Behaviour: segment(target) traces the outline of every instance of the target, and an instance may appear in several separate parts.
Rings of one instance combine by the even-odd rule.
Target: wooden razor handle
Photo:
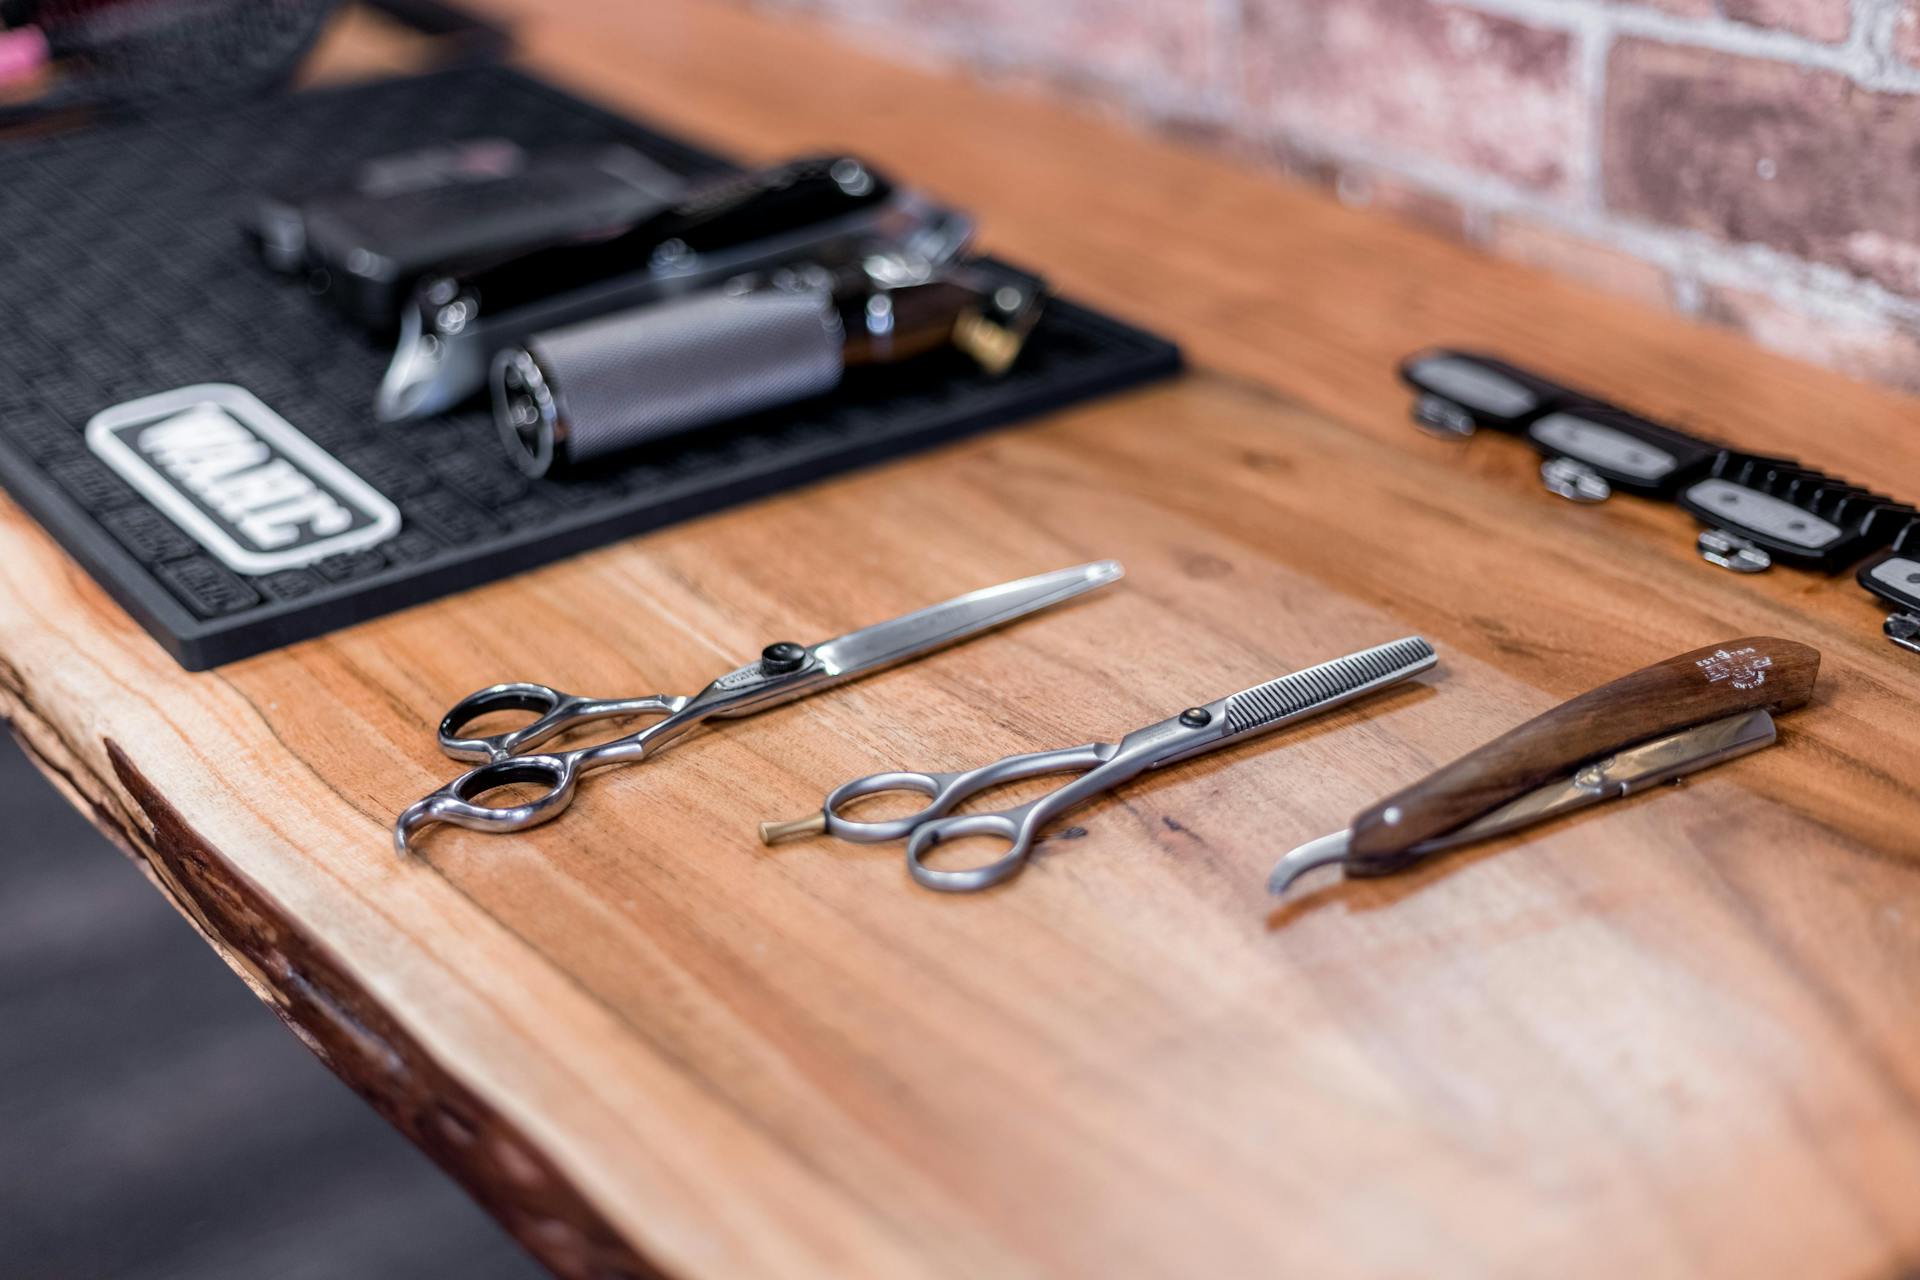
[[[1581,695],[1521,725],[1361,813],[1353,822],[1345,868],[1349,875],[1386,875],[1418,859],[1412,847],[1456,828],[1599,757],[1646,740],[1745,711],[1793,709],[1805,704],[1812,694],[1820,662],[1820,652],[1804,644],[1771,637],[1748,637],[1678,655]]]

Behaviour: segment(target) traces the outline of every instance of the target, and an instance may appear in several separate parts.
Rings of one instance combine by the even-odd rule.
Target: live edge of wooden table
[[[1920,488],[1916,402],[1507,264],[1260,174],[1042,102],[884,63],[811,27],[688,0],[610,1],[514,13],[531,63],[589,93],[754,158],[846,146],[979,212],[989,246],[1049,271],[1063,289],[1176,336],[1195,367],[1182,379],[660,533],[208,674],[184,674],[17,509],[0,506],[0,705],[31,753],[324,1060],[564,1276],[1901,1275],[1920,1260],[1920,661],[1884,643],[1874,603],[1849,582],[1787,572],[1741,579],[1700,564],[1682,512],[1629,499],[1578,510],[1541,491],[1530,451],[1506,438],[1449,446],[1410,429],[1394,361],[1430,341],[1477,345],[1761,451],[1800,454],[1841,473]],[[1756,632],[1805,640],[1826,654],[1816,702],[1782,721],[1781,745],[1690,782],[1381,881],[1336,882],[1276,908],[1261,881],[1276,854],[1553,702],[1680,650]],[[649,765],[597,775],[561,822],[509,839],[439,828],[407,863],[388,844],[394,813],[450,776],[431,727],[458,694],[505,677],[606,694],[690,690],[772,638],[815,639],[983,584],[1108,555],[1126,563],[1124,584],[988,639],[691,740]],[[1113,734],[1289,669],[1416,631],[1443,656],[1437,677],[1318,723],[1143,778],[1078,816],[1085,838],[1052,842],[1023,877],[973,898],[913,887],[895,846],[757,845],[754,822],[806,811],[837,781],[894,764],[944,768]]]

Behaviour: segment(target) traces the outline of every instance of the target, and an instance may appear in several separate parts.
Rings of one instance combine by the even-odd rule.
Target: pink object
[[[38,28],[26,27],[18,30],[0,31],[0,86],[30,78],[47,63],[50,55],[46,38]]]

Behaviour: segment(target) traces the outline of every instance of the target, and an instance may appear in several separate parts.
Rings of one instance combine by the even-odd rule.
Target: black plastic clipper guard
[[[1523,435],[1542,457],[1541,477],[1548,490],[1576,502],[1601,502],[1617,490],[1648,499],[1673,501],[1705,524],[1696,548],[1707,562],[1740,573],[1759,573],[1777,563],[1834,575],[1883,549],[1892,548],[1858,572],[1860,585],[1896,608],[1885,629],[1891,641],[1920,654],[1920,509],[1787,459],[1740,452],[1641,416],[1493,357],[1438,347],[1409,358],[1399,368],[1400,379],[1415,392],[1414,420],[1435,433],[1461,439],[1484,427]]]
[[[1541,478],[1547,490],[1573,502],[1602,502],[1618,490],[1649,498],[1670,499],[1679,487],[1703,473],[1721,451],[1719,447],[1488,355],[1441,348],[1422,352],[1400,365],[1399,376],[1415,393],[1414,422],[1438,435],[1463,438],[1483,427],[1523,435],[1542,457]]]
[[[1884,632],[1894,644],[1920,654],[1920,518],[1908,522],[1896,537],[1888,553],[1864,565],[1857,574],[1857,580],[1864,588],[1894,608],[1884,624]]]
[[[1557,408],[1534,419],[1525,429],[1526,438],[1544,458],[1543,477],[1554,488],[1554,470],[1574,485],[1590,476],[1598,477],[1604,486],[1587,485],[1580,492],[1561,495],[1578,499],[1597,493],[1602,498],[1617,490],[1652,499],[1671,499],[1680,487],[1708,470],[1722,450],[1689,435],[1618,408],[1595,403]]]
[[[1587,397],[1492,356],[1449,349],[1432,349],[1408,358],[1399,368],[1400,379],[1415,392],[1414,421],[1441,435],[1466,436],[1481,428],[1517,433],[1551,410],[1587,403]]]
[[[374,394],[391,352],[325,301],[260,264],[239,230],[265,192],[343,184],[369,160],[477,139],[500,139],[530,150],[622,142],[679,175],[729,172],[721,158],[598,109],[523,74],[476,65],[423,76],[271,98],[235,108],[0,144],[0,483],[188,669],[206,668],[415,604],[638,533],[1174,373],[1179,352],[1168,342],[1066,300],[1053,300],[1011,372],[993,379],[957,352],[847,378],[833,394],[616,458],[566,481],[529,479],[504,452],[485,404],[442,417],[391,426],[374,419]],[[288,459],[315,461],[300,436],[350,472],[330,492],[381,536],[355,534],[317,562],[253,555],[251,572],[208,546],[209,513],[183,520],[187,496],[156,496],[154,480],[84,431],[105,409],[184,388],[206,388],[232,412],[188,423],[206,439],[245,429],[267,432]],[[373,501],[349,502],[355,477],[376,492]]]
[[[1776,562],[1828,574],[1838,573],[1879,548],[1886,547],[1916,513],[1914,508],[1789,460],[1728,451],[1717,458],[1708,475],[1683,490],[1677,504],[1710,528],[1701,537],[1701,551],[1710,561],[1740,571],[1758,571]]]

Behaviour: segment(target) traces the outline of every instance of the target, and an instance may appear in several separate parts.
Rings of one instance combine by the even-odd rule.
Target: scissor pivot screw
[[[784,674],[798,669],[806,662],[807,652],[803,646],[793,642],[777,642],[768,646],[762,651],[760,667],[763,673],[769,675]]]
[[[1211,723],[1213,719],[1212,713],[1202,707],[1194,707],[1184,711],[1179,715],[1179,720],[1182,725],[1193,728],[1203,727]]]

